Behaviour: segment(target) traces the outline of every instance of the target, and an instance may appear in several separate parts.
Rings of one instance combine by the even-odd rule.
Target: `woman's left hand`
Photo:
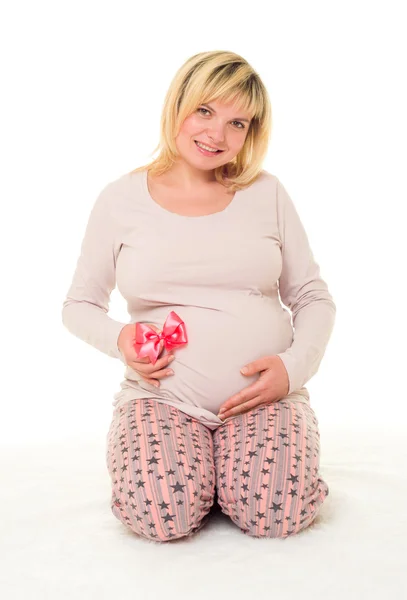
[[[259,405],[277,401],[288,394],[289,386],[289,377],[283,362],[280,357],[276,355],[264,357],[246,365],[247,372],[241,373],[247,376],[260,372],[260,376],[257,381],[231,397],[221,406],[218,417],[223,420],[233,415],[244,413]]]

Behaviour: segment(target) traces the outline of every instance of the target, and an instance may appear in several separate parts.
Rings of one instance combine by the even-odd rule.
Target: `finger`
[[[168,376],[172,376],[174,373],[172,369],[165,368],[165,369],[160,370],[150,374],[150,378],[158,379],[162,379],[164,377]]]
[[[239,414],[243,414],[255,407],[263,402],[263,399],[259,396],[258,396],[248,401],[233,407],[220,414],[221,419],[225,419],[231,416],[235,416]]]
[[[245,388],[227,400],[221,407],[221,409],[228,410],[236,406],[251,400],[253,398],[259,396],[262,391],[262,383],[258,381]]]
[[[158,388],[160,385],[159,381],[152,379],[142,377],[142,379],[151,385],[152,385]]]
[[[135,361],[132,362],[139,363],[149,363],[151,362],[149,357],[137,357]]]
[[[152,364],[149,356],[139,357],[137,353],[136,354],[136,358],[134,362],[139,362],[145,364]],[[161,351],[161,346],[159,349],[158,355],[158,357]]]
[[[173,358],[173,353],[164,356],[157,360],[153,365],[148,357],[148,362],[143,363],[136,361],[134,363],[134,369],[139,371],[144,374],[149,375],[166,367],[172,362]]]
[[[165,369],[154,373],[153,377],[150,377],[150,378],[142,376],[142,380],[143,379],[147,382],[157,387],[161,386],[160,385],[159,381],[156,380],[158,379],[162,379],[163,377],[172,376],[174,375],[174,373],[171,369],[170,373],[167,369]]]

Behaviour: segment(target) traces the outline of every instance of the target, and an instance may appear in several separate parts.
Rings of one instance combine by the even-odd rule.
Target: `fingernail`
[[[168,360],[169,360],[169,362],[173,361],[175,358],[175,356],[171,355]]]

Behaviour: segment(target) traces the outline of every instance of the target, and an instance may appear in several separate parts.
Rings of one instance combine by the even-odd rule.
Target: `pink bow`
[[[171,311],[167,317],[162,332],[158,333],[149,326],[145,324],[136,322],[136,331],[134,343],[134,347],[139,357],[149,357],[152,364],[156,363],[159,353],[160,340],[164,339],[164,345],[168,350],[185,345],[188,341],[185,324],[175,312]]]

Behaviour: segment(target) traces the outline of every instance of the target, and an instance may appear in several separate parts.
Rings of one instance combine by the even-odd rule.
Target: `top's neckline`
[[[205,215],[199,215],[195,216],[191,215],[183,215],[170,211],[159,204],[152,198],[148,186],[148,169],[144,169],[142,172],[142,182],[144,191],[147,198],[152,207],[157,212],[166,214],[171,218],[185,220],[204,221],[227,216],[238,203],[245,189],[239,190],[236,191],[231,201],[223,210]]]

